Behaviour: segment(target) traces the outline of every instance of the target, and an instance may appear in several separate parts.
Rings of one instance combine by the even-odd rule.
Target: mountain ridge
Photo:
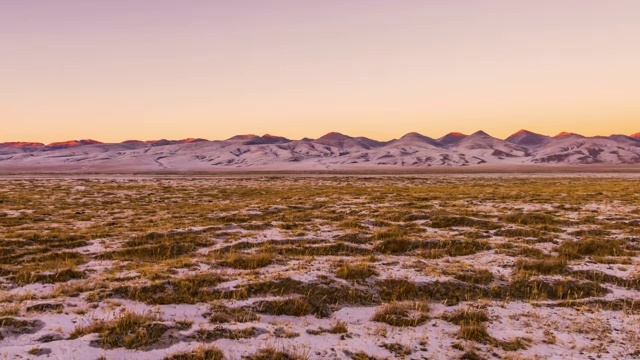
[[[137,142],[144,143],[155,143],[161,141],[167,141],[177,143],[184,143],[201,141],[249,140],[255,138],[285,139],[288,141],[295,141],[282,136],[270,134],[267,133],[261,136],[253,134],[239,134],[223,140],[211,140],[203,138],[188,138],[177,140],[160,139],[158,140],[145,140],[131,139],[118,142],[104,142],[92,139],[76,139],[52,142],[48,144],[34,141],[16,141],[0,142],[0,147],[9,147],[46,146],[51,147],[64,146],[69,147],[93,144],[120,144]],[[447,142],[445,139],[450,138],[461,139],[475,134],[493,137],[481,129],[470,135],[457,132],[451,132],[440,138],[432,138],[417,132],[410,132],[400,137],[400,139],[407,136],[414,136],[416,135],[428,138],[443,144]],[[554,136],[545,135],[522,129],[501,140],[509,141],[509,139],[524,135],[535,135],[550,138],[555,138],[567,136],[573,136],[589,138],[589,136],[585,136],[577,133],[564,131],[559,133]],[[382,143],[386,143],[396,140],[383,141],[362,137],[354,137],[337,132],[330,132],[316,139],[306,137],[299,140],[316,140],[337,138],[344,139],[367,139]],[[609,136],[620,135],[635,138],[640,138],[640,132],[628,135],[622,134],[613,134]]]
[[[366,168],[375,166],[414,167],[446,167],[486,165],[503,166],[531,165],[634,164],[640,165],[640,134],[600,136],[589,137],[571,133],[562,133],[552,137],[522,129],[503,140],[481,131],[468,135],[453,132],[436,139],[412,131],[396,140],[380,141],[364,137],[354,137],[336,132],[328,133],[316,139],[307,138],[292,140],[281,136],[266,134],[261,136],[250,134],[234,136],[225,140],[208,140],[201,138],[190,138],[179,140],[129,140],[118,143],[105,143],[90,139],[55,142],[46,145],[38,142],[0,142],[0,171],[27,171],[34,169],[56,171],[206,171],[236,168],[250,170],[270,169],[297,170],[335,170],[349,168]]]

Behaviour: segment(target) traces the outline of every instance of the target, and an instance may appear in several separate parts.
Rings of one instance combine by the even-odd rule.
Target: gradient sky
[[[502,138],[522,128],[552,135],[566,129],[588,135],[640,132],[640,0],[183,0],[0,0],[0,141],[42,141],[93,138],[105,141],[198,137],[221,139],[244,133],[271,133],[292,138],[319,137],[330,130],[387,140],[414,130],[436,138],[452,130],[470,133],[480,129]]]

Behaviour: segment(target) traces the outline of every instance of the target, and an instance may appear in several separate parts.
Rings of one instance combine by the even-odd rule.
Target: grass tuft
[[[176,353],[165,357],[163,360],[223,360],[224,356],[222,352],[218,348],[209,346],[209,347],[202,346],[192,351]]]
[[[150,313],[138,313],[126,311],[109,321],[105,320],[98,320],[85,326],[78,327],[70,334],[70,339],[75,339],[91,333],[97,333],[101,335],[96,343],[105,349],[116,348],[139,349],[148,347],[158,342],[162,336],[170,327],[160,322],[161,318],[157,315]]]
[[[415,327],[423,324],[429,319],[428,314],[429,309],[426,303],[391,303],[385,305],[374,314],[372,321],[381,322],[394,326],[401,327]]]
[[[365,263],[361,263],[353,265],[346,263],[340,266],[336,272],[336,277],[347,280],[364,280],[369,277],[378,275],[378,272],[373,265]]]

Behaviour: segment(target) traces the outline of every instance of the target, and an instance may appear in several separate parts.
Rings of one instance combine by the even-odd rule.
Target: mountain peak
[[[343,140],[352,139],[352,137],[348,136],[338,132],[330,132],[317,139],[320,140]]]
[[[481,130],[479,130],[469,136],[478,137],[491,137],[490,135],[485,132]]]
[[[571,132],[569,132],[563,131],[554,136],[554,138],[566,137],[567,136],[575,136],[582,137],[584,136]]]
[[[640,138],[640,132],[636,133],[630,136],[636,138]]]
[[[400,140],[404,142],[412,142],[427,143],[434,146],[439,147],[442,145],[437,141],[429,137],[423,135],[416,132],[410,132],[401,137]]]
[[[262,136],[256,136],[251,138],[245,142],[243,143],[246,145],[269,144],[277,144],[289,142],[290,140],[284,137],[267,134],[266,134]]]
[[[241,135],[236,135],[226,139],[227,141],[232,140],[249,140],[258,137],[260,137],[254,134],[239,134]]]
[[[466,137],[467,137],[467,135],[459,132],[451,132],[442,137],[437,140],[440,144],[445,145],[452,145],[457,143]]]
[[[409,139],[413,138],[422,139],[429,138],[417,132],[409,132],[401,137],[400,139]]]
[[[530,131],[525,129],[522,129],[518,131],[511,135],[512,136],[518,135],[531,134],[536,134]]]
[[[526,130],[522,129],[508,137],[505,141],[518,145],[525,146],[532,146],[536,147],[545,143],[549,141],[549,137],[544,135],[539,134]]]

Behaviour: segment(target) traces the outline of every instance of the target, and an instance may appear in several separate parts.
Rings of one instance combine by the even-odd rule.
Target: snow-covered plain
[[[227,359],[241,359],[269,347],[291,354],[293,358],[328,359],[446,359],[469,358],[546,359],[589,358],[616,359],[640,357],[640,268],[640,177],[636,174],[490,176],[255,176],[241,177],[112,176],[2,177],[0,196],[0,359],[160,359],[205,345],[218,347]],[[156,314],[151,324],[165,326],[161,337],[141,346],[114,346],[101,342],[110,333],[104,329],[73,335],[75,331],[99,322],[117,320],[123,313]],[[376,318],[376,314],[397,304],[426,317],[414,326],[398,326]],[[486,328],[486,335],[469,336],[451,314],[480,312],[488,317],[474,325]],[[237,309],[248,318],[215,322],[213,313]],[[285,299],[303,299],[306,308],[269,307]],[[370,273],[340,272],[362,266]],[[340,323],[344,330],[328,331]],[[142,336],[133,329],[127,336]],[[546,292],[544,283],[555,286]]]

